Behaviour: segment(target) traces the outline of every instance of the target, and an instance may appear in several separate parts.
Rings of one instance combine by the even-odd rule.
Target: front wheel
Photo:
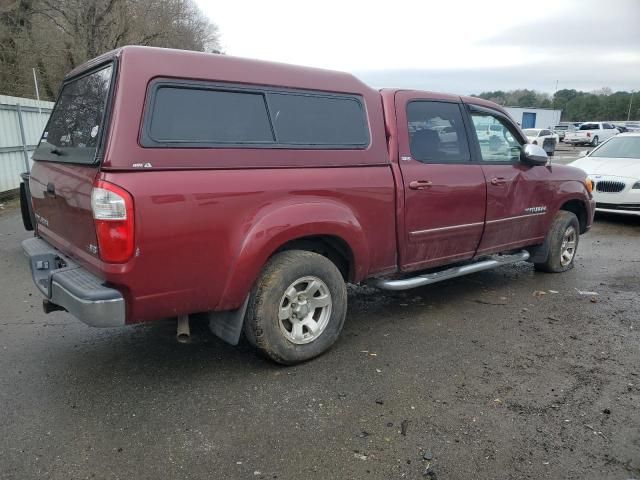
[[[566,211],[559,211],[554,220],[548,233],[549,251],[545,261],[534,264],[536,270],[551,273],[558,273],[566,271],[573,268],[576,253],[578,248],[580,227],[578,219],[574,213]]]
[[[266,265],[251,294],[243,330],[249,342],[258,348],[262,354],[279,363],[290,365],[302,362],[320,355],[332,346],[341,331],[346,316],[347,304],[347,296],[346,285],[340,272],[333,262],[320,254],[298,250],[292,250],[279,253],[273,256]]]

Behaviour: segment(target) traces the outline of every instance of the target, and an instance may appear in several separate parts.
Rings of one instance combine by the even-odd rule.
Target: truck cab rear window
[[[49,120],[37,149],[34,153],[34,159],[72,163],[90,164],[94,163],[105,120],[105,112],[112,76],[112,65],[66,83],[62,89]]]
[[[275,91],[264,89],[229,88],[199,84],[184,84],[176,85],[161,83],[156,85],[147,104],[141,143],[143,147],[197,147],[334,148],[338,149],[363,148],[369,144],[369,136],[363,107],[359,99],[354,96]]]
[[[274,128],[279,143],[293,145],[346,146],[365,146],[368,142],[368,136],[364,120],[364,112],[359,102],[352,98],[346,97],[327,97],[315,95],[290,94],[286,93],[270,93],[269,99]]]

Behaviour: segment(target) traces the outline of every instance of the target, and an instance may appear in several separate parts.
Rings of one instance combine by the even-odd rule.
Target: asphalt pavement
[[[465,479],[640,479],[640,218],[599,216],[592,231],[581,238],[575,269],[563,274],[540,274],[525,262],[406,292],[382,292],[366,287],[350,287],[348,315],[344,331],[333,349],[316,360],[287,369],[259,357],[245,342],[234,348],[211,336],[204,325],[194,321],[192,344],[176,344],[173,321],[115,329],[94,329],[59,311],[45,316],[19,243],[31,234],[23,230],[15,204],[0,210],[0,473],[2,479],[384,479],[396,478]]]

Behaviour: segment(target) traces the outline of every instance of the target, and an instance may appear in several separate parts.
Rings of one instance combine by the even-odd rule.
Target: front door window
[[[473,126],[476,132],[480,147],[482,161],[487,162],[513,163],[519,161],[522,149],[522,145],[506,123],[501,119],[490,114],[473,113],[472,118]]]

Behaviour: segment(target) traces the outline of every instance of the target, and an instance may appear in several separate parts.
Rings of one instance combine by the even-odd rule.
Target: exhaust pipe
[[[176,338],[179,343],[189,343],[191,339],[190,332],[189,318],[188,315],[184,315],[177,318],[177,329]]]

